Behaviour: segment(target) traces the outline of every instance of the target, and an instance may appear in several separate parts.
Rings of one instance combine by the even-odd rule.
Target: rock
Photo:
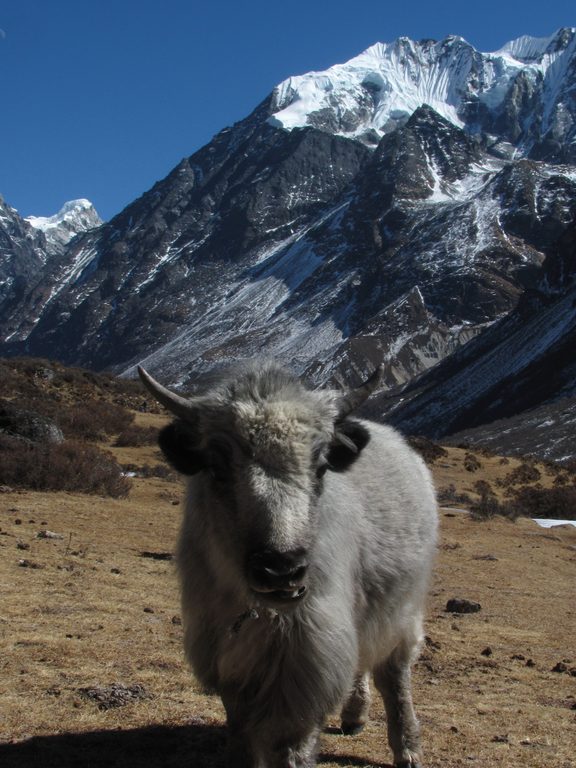
[[[473,613],[478,612],[482,609],[480,603],[466,599],[460,598],[453,598],[448,600],[445,611],[453,613]]]
[[[56,423],[51,419],[38,413],[18,408],[8,401],[0,401],[0,432],[10,436],[40,443],[61,443],[64,439],[63,433]]]
[[[62,534],[60,534],[47,530],[42,530],[37,533],[36,538],[41,539],[48,539],[61,540],[64,538]]]

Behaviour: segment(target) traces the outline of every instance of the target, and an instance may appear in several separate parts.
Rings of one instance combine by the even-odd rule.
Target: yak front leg
[[[226,764],[227,768],[256,768],[257,764],[252,749],[251,741],[246,729],[245,705],[241,697],[234,691],[229,690],[220,694],[227,714],[227,741]]]
[[[317,765],[316,758],[319,742],[320,727],[305,735],[301,735],[290,738],[280,738],[274,743],[268,743],[263,751],[263,760],[262,765],[268,768],[313,768]]]
[[[413,707],[411,691],[411,670],[412,652],[404,653],[397,648],[393,655],[374,670],[374,678],[375,684],[383,699],[387,716],[388,740],[394,756],[394,767],[399,768],[421,768],[420,755],[420,734],[419,725]]]
[[[342,710],[341,717],[341,724],[342,732],[346,735],[353,735],[361,732],[368,720],[369,709],[371,697],[369,682],[369,673],[357,676],[351,691]]]

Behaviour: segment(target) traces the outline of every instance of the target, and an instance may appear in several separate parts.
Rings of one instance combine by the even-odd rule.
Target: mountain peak
[[[92,203],[86,199],[76,199],[65,203],[57,213],[51,216],[45,217],[30,216],[25,219],[31,226],[43,232],[46,238],[49,248],[53,250],[59,250],[77,235],[100,226],[103,222]]]
[[[380,137],[403,125],[417,109],[426,104],[451,123],[472,133],[498,133],[497,123],[502,113],[518,112],[520,99],[538,101],[511,138],[522,153],[543,142],[545,133],[555,129],[555,123],[568,124],[567,110],[572,112],[571,97],[561,94],[559,87],[564,82],[576,54],[576,28],[564,28],[545,38],[523,36],[509,42],[496,52],[480,53],[461,36],[450,35],[440,42],[428,39],[417,42],[403,36],[390,43],[378,42],[347,62],[333,66],[326,70],[289,78],[274,89],[268,123],[286,130],[309,126],[374,145],[376,136]]]
[[[492,54],[496,57],[504,55],[509,56],[519,62],[527,64],[541,62],[544,56],[564,51],[572,41],[576,34],[576,28],[561,28],[551,35],[546,37],[539,38],[531,36],[525,35],[508,42],[500,49]]]

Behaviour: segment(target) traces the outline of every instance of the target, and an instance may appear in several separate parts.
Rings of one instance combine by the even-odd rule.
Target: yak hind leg
[[[383,699],[386,711],[389,744],[393,752],[395,768],[421,768],[420,728],[413,707],[411,691],[411,666],[417,646],[401,644],[395,650],[391,656],[374,669],[374,682]]]
[[[368,719],[369,709],[371,698],[368,673],[357,675],[352,689],[344,705],[341,715],[341,726],[342,732],[346,735],[355,735],[363,730]]]

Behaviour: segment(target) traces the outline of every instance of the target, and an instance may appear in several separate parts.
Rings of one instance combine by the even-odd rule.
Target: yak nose
[[[248,570],[253,583],[266,589],[279,589],[300,586],[306,574],[308,567],[308,563],[306,559],[306,553],[302,550],[283,552],[266,550],[252,553],[248,560]]]

